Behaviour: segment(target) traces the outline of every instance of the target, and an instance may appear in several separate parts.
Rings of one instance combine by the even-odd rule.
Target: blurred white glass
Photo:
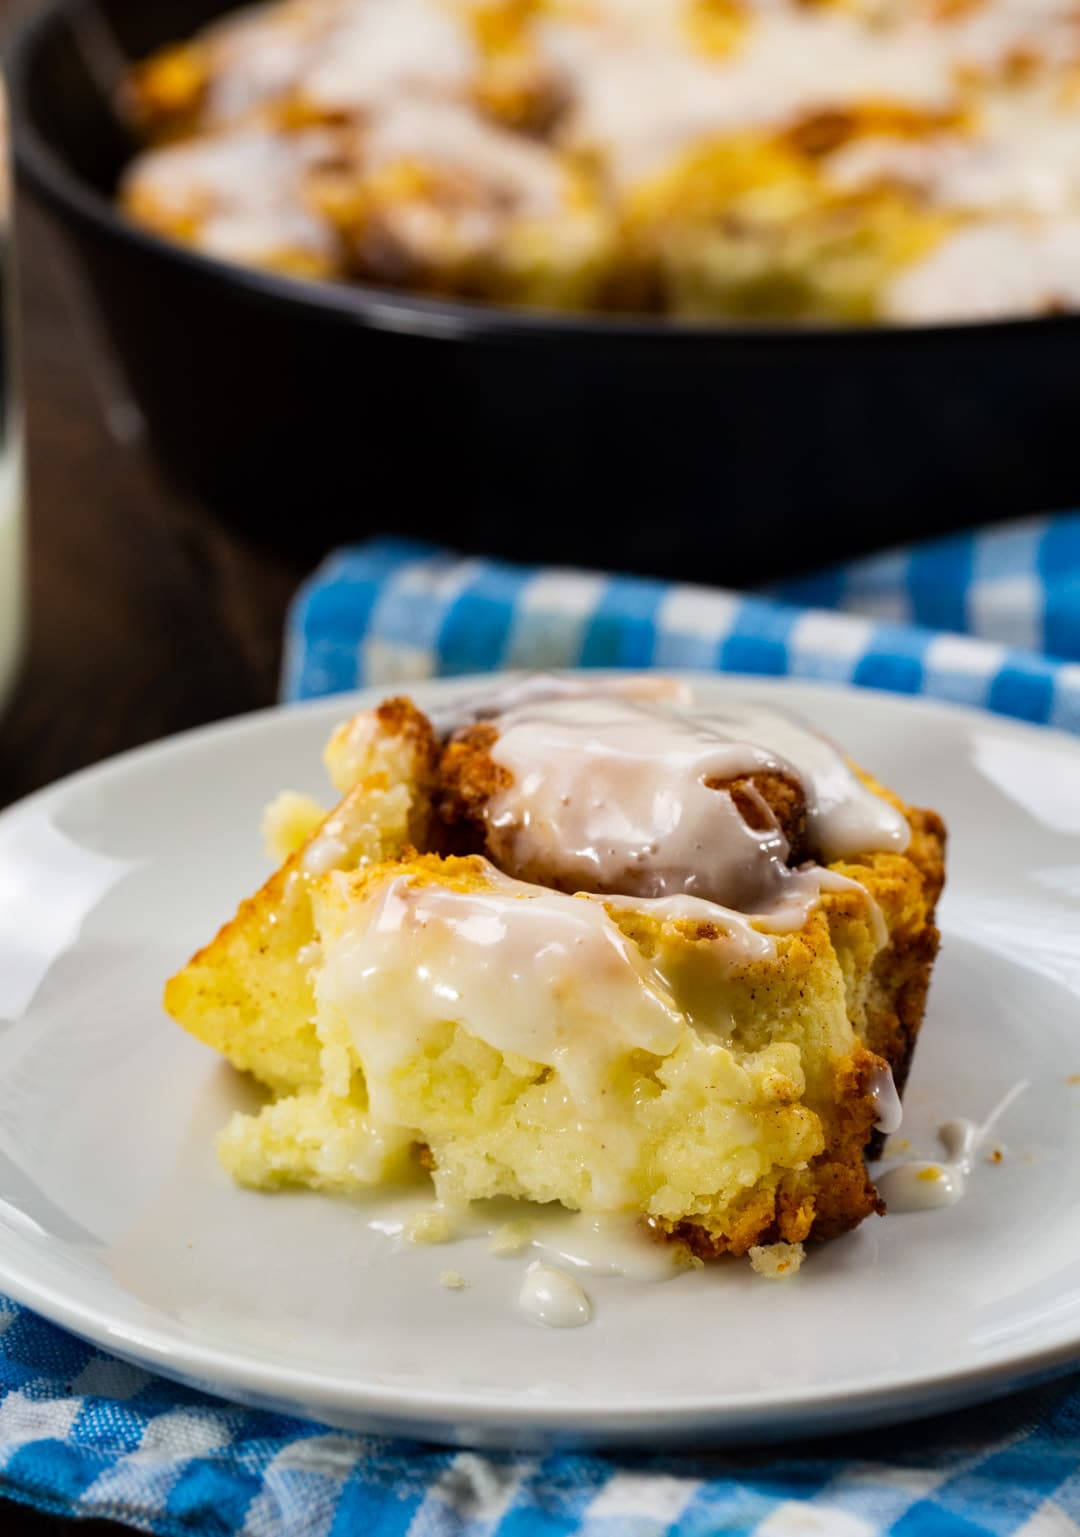
[[[12,217],[13,203],[6,90],[0,81],[0,708],[7,701],[20,659],[25,615],[25,571],[23,541],[23,469],[21,417],[17,395],[18,378],[14,342],[14,255]]]

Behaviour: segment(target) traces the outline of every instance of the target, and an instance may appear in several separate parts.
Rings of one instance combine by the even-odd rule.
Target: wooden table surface
[[[0,805],[109,754],[197,724],[272,703],[276,692],[284,609],[301,572],[247,547],[169,489],[148,457],[115,371],[57,240],[40,212],[20,203],[18,211],[24,392],[29,459],[29,639],[22,676],[0,727]],[[120,1532],[116,1525],[66,1522],[30,1514],[0,1499],[0,1531],[7,1537]]]

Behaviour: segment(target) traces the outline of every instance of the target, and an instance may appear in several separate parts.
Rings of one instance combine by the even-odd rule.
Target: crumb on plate
[[[532,1225],[526,1220],[515,1220],[502,1225],[492,1234],[488,1250],[494,1255],[501,1256],[520,1254],[532,1241]]]
[[[770,1244],[750,1247],[749,1255],[752,1268],[759,1275],[772,1280],[786,1279],[795,1274],[801,1266],[805,1257],[805,1249],[801,1242],[792,1244],[783,1242],[778,1242]]]
[[[408,1241],[414,1244],[437,1244],[447,1242],[451,1236],[451,1225],[446,1213],[434,1207],[417,1214],[408,1224],[405,1231]]]

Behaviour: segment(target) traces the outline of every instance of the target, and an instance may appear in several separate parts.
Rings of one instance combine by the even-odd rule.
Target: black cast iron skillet
[[[134,146],[114,110],[114,89],[126,61],[188,34],[230,7],[224,0],[48,0],[15,38],[8,60],[18,161],[23,182],[50,206],[82,260],[164,466],[222,516],[266,542],[313,555],[334,542],[386,530],[514,556],[745,583],[819,565],[868,549],[1005,515],[1080,502],[1080,316],[917,330],[678,325],[652,319],[577,316],[420,299],[382,289],[297,282],[226,265],[144,233],[114,210],[112,189]]]

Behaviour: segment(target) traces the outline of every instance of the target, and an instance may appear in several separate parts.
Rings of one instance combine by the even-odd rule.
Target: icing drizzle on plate
[[[876,1179],[877,1188],[891,1213],[911,1213],[951,1207],[963,1198],[979,1151],[993,1127],[1010,1107],[1030,1086],[1029,1080],[1023,1079],[1014,1084],[981,1124],[965,1118],[950,1119],[939,1128],[938,1137],[946,1156],[942,1161],[907,1160],[888,1169]]]

